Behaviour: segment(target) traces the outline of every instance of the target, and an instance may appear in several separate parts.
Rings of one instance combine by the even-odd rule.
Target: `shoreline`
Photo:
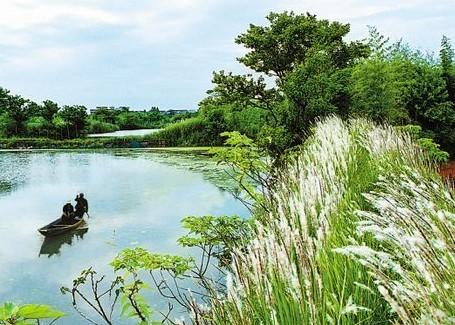
[[[48,152],[63,151],[122,151],[126,150],[139,151],[154,151],[161,152],[184,153],[192,154],[211,155],[208,150],[219,147],[213,146],[203,146],[199,147],[160,147],[138,148],[121,147],[105,148],[88,148],[84,147],[78,148],[12,148],[4,149],[0,148],[0,154],[9,152],[13,153],[15,152],[19,153],[36,152],[43,152],[50,151]]]

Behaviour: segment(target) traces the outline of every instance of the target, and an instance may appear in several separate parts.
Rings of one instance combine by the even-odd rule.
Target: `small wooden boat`
[[[59,218],[51,223],[37,230],[41,233],[41,234],[47,237],[50,236],[54,236],[62,234],[78,228],[84,224],[85,222],[83,218],[79,219],[75,217],[75,222],[72,224],[65,224],[63,223],[61,218]]]

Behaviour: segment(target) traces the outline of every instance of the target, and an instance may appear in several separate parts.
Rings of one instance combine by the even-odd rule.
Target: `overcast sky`
[[[321,17],[351,23],[351,39],[363,39],[367,34],[367,25],[377,26],[380,31],[394,39],[401,38],[422,50],[437,51],[443,33],[455,41],[455,0],[211,0],[0,0],[0,85],[16,93],[37,101],[51,99],[61,104],[81,104],[90,107],[100,105],[119,106],[126,105],[137,109],[158,106],[163,109],[176,108],[187,108],[194,109],[210,87],[211,74],[213,70],[244,71],[234,58],[242,54],[243,49],[234,43],[235,36],[244,31],[250,23],[263,24],[265,15],[271,11],[293,10],[300,13],[308,11]]]

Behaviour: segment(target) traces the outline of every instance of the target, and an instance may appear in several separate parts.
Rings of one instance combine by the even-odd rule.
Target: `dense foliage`
[[[439,59],[416,51],[401,42],[392,44],[374,28],[370,28],[370,37],[364,41],[349,42],[345,40],[350,28],[348,24],[327,21],[308,14],[302,15],[286,12],[281,14],[270,13],[267,26],[250,25],[249,29],[235,39],[237,43],[246,47],[249,51],[237,60],[254,71],[254,75],[237,75],[222,71],[214,73],[213,80],[214,88],[208,91],[208,97],[200,102],[198,125],[211,124],[210,130],[194,130],[197,136],[187,134],[187,141],[175,140],[180,144],[221,143],[219,131],[238,131],[256,140],[274,157],[279,157],[288,149],[300,144],[306,139],[310,126],[321,117],[336,114],[344,118],[355,116],[367,117],[377,122],[395,125],[419,125],[422,129],[421,136],[439,143],[442,149],[455,154],[455,75],[454,52],[447,37],[443,37]],[[180,138],[180,127],[174,126],[166,132],[166,138]]]

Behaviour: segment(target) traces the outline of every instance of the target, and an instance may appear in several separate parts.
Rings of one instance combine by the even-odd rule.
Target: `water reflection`
[[[124,150],[122,151],[39,151],[27,153],[10,153],[0,152],[0,181],[8,185],[0,195],[0,301],[14,301],[18,303],[42,303],[52,305],[70,314],[58,324],[81,324],[80,320],[72,311],[70,301],[59,293],[60,286],[69,286],[82,269],[92,266],[101,274],[113,277],[112,268],[108,265],[122,248],[140,246],[159,253],[186,255],[191,253],[176,244],[176,239],[185,233],[179,224],[182,217],[189,215],[248,215],[247,210],[226,191],[221,189],[225,173],[217,168],[215,163],[205,158],[159,153],[141,150],[136,151]],[[67,235],[53,239],[45,239],[36,230],[61,215],[61,208],[66,201],[73,200],[76,192],[84,192],[90,206],[91,218],[86,220],[90,231]],[[151,290],[147,297],[155,309],[165,308],[166,304],[157,293]]]
[[[4,196],[13,191],[25,183],[29,175],[30,156],[26,153],[18,152],[14,154],[0,154],[0,197]]]
[[[39,256],[43,255],[47,255],[48,259],[54,255],[60,255],[60,250],[64,244],[71,246],[84,238],[84,236],[88,231],[88,227],[84,228],[80,228],[68,233],[63,234],[56,236],[48,237],[44,237],[44,239],[39,252]]]

